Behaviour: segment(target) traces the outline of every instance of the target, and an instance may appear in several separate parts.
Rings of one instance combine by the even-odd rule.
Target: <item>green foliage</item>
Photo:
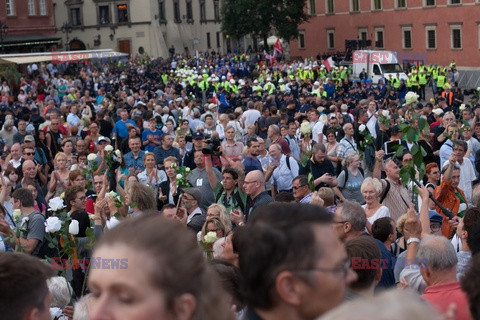
[[[4,79],[7,81],[11,88],[19,85],[22,74],[18,71],[17,66],[18,65],[12,64],[0,64],[0,78]]]
[[[250,34],[265,37],[274,29],[279,37],[289,40],[298,36],[298,27],[301,23],[306,22],[309,18],[304,9],[305,5],[305,0],[226,0],[222,8],[222,30],[229,35],[237,37],[241,37]]]

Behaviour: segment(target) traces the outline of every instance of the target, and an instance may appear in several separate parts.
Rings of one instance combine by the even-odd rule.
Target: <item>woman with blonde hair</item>
[[[379,201],[380,194],[382,190],[382,185],[380,181],[375,178],[367,177],[364,181],[361,186],[361,190],[365,203],[362,207],[364,208],[367,218],[367,228],[370,234],[371,232],[371,227],[376,220],[383,217],[390,217],[390,213],[387,207],[382,205]]]
[[[56,169],[52,172],[49,183],[48,187],[48,191],[47,195],[45,199],[47,201],[51,198],[60,196],[65,190],[68,186],[70,181],[69,176],[70,172],[66,165],[68,160],[67,156],[62,152],[58,152],[54,158],[54,162]]]
[[[207,219],[212,218],[218,218],[226,227],[226,233],[228,233],[232,228],[232,224],[228,213],[226,208],[223,204],[215,203],[214,203],[207,208],[207,212],[206,217]]]
[[[357,203],[361,204],[365,204],[361,191],[361,186],[364,179],[364,175],[361,166],[360,158],[357,152],[349,152],[346,156],[342,163],[343,169],[340,173],[337,178],[338,183],[336,187],[333,188],[337,197],[343,202],[347,200],[359,202]]]

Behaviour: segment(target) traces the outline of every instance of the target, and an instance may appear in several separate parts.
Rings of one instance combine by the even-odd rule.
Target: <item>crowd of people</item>
[[[4,319],[295,319],[340,319],[351,317],[389,319],[391,311],[400,313],[400,319],[480,319],[480,254],[480,187],[475,187],[480,170],[480,106],[475,99],[468,103],[455,82],[456,67],[415,66],[408,79],[384,78],[374,85],[367,75],[353,81],[347,67],[327,67],[315,59],[270,64],[258,55],[212,55],[191,60],[178,55],[168,59],[131,58],[127,63],[54,65],[50,63],[31,66],[16,87],[5,80],[0,87],[0,167],[0,308]],[[50,203],[62,197],[69,217],[77,222],[75,259],[101,260],[94,268],[75,267],[61,276],[53,273],[52,264],[58,257],[44,254],[51,238],[46,236],[46,219],[56,215]],[[426,173],[418,187],[401,179],[401,168],[419,169],[413,159],[421,148]],[[408,91],[419,92],[419,102],[406,99]],[[86,245],[91,230],[96,240],[93,249]],[[426,99],[425,84],[432,86],[432,99]],[[409,127],[416,129],[414,137],[406,134]],[[418,126],[422,119],[428,123],[425,129]]]

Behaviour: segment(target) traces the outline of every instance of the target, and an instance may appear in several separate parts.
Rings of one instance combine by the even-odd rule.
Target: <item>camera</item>
[[[202,152],[203,154],[214,155],[218,153],[218,148],[220,147],[221,143],[218,137],[213,137],[207,140],[206,139],[207,146],[205,146],[202,150]]]

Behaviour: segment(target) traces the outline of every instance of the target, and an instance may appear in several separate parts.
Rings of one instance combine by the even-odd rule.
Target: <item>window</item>
[[[327,30],[327,48],[330,49],[334,49],[335,47],[335,39],[334,30]]]
[[[40,14],[41,16],[45,16],[47,15],[46,0],[40,0],[39,3],[40,10]]]
[[[192,2],[191,0],[187,0],[186,5],[187,20],[192,21],[193,21],[193,17]]]
[[[461,0],[449,0],[448,3],[449,4],[453,5],[457,4],[461,4]]]
[[[211,49],[211,43],[210,32],[207,32],[207,45],[208,49]]]
[[[436,1],[434,0],[424,0],[424,6],[434,6],[436,5]]]
[[[178,23],[179,22],[181,22],[180,13],[180,5],[178,1],[179,0],[175,0],[177,1],[174,1],[174,7],[173,5],[174,13],[174,21]]]
[[[298,43],[299,49],[305,49],[305,33],[304,31],[300,31],[298,37]]]
[[[129,22],[128,13],[128,8],[127,4],[118,4],[117,7],[117,15],[118,23],[127,23]]]
[[[99,18],[98,23],[101,25],[105,25],[110,24],[110,13],[109,6],[107,5],[101,5],[103,6],[99,6]]]
[[[366,41],[368,38],[368,29],[366,28],[359,28],[358,33],[358,37],[361,41],[362,40]]]
[[[220,48],[221,46],[220,36],[220,32],[216,32],[216,40],[217,48]]]
[[[216,21],[220,21],[220,14],[219,3],[218,1],[214,1],[214,17]]]
[[[309,14],[314,15],[316,14],[316,0],[309,0],[308,3],[308,10]]]
[[[398,9],[402,9],[406,8],[406,0],[396,0],[395,2],[397,10]]]
[[[427,27],[426,28],[426,48],[429,49],[436,49],[436,27],[434,26],[429,26]]]
[[[166,21],[165,4],[165,0],[159,0],[159,14],[158,14],[160,22],[161,21]]]
[[[451,49],[462,49],[462,28],[460,24],[450,25],[451,33]]]
[[[383,28],[376,28],[375,31],[375,42],[376,40],[375,47],[378,48],[384,48],[384,32]]]
[[[30,16],[34,16],[36,14],[35,11],[35,0],[28,0],[28,15]]]
[[[79,7],[75,7],[70,9],[71,21],[71,26],[80,26],[82,25],[81,10]]]
[[[412,28],[410,27],[403,27],[402,30],[402,48],[405,49],[412,49]]]
[[[371,0],[372,2],[372,11],[381,10],[382,10],[382,0]]]
[[[334,0],[326,0],[326,14],[333,14],[335,12],[334,9]]]
[[[359,12],[360,10],[360,0],[351,0],[350,5],[351,5],[350,10],[351,8],[351,12]]]
[[[7,16],[13,16],[15,15],[15,11],[14,0],[6,0],[6,12]]]
[[[200,2],[200,19],[201,21],[205,21],[206,19],[206,7],[205,2],[206,1],[202,0]]]

